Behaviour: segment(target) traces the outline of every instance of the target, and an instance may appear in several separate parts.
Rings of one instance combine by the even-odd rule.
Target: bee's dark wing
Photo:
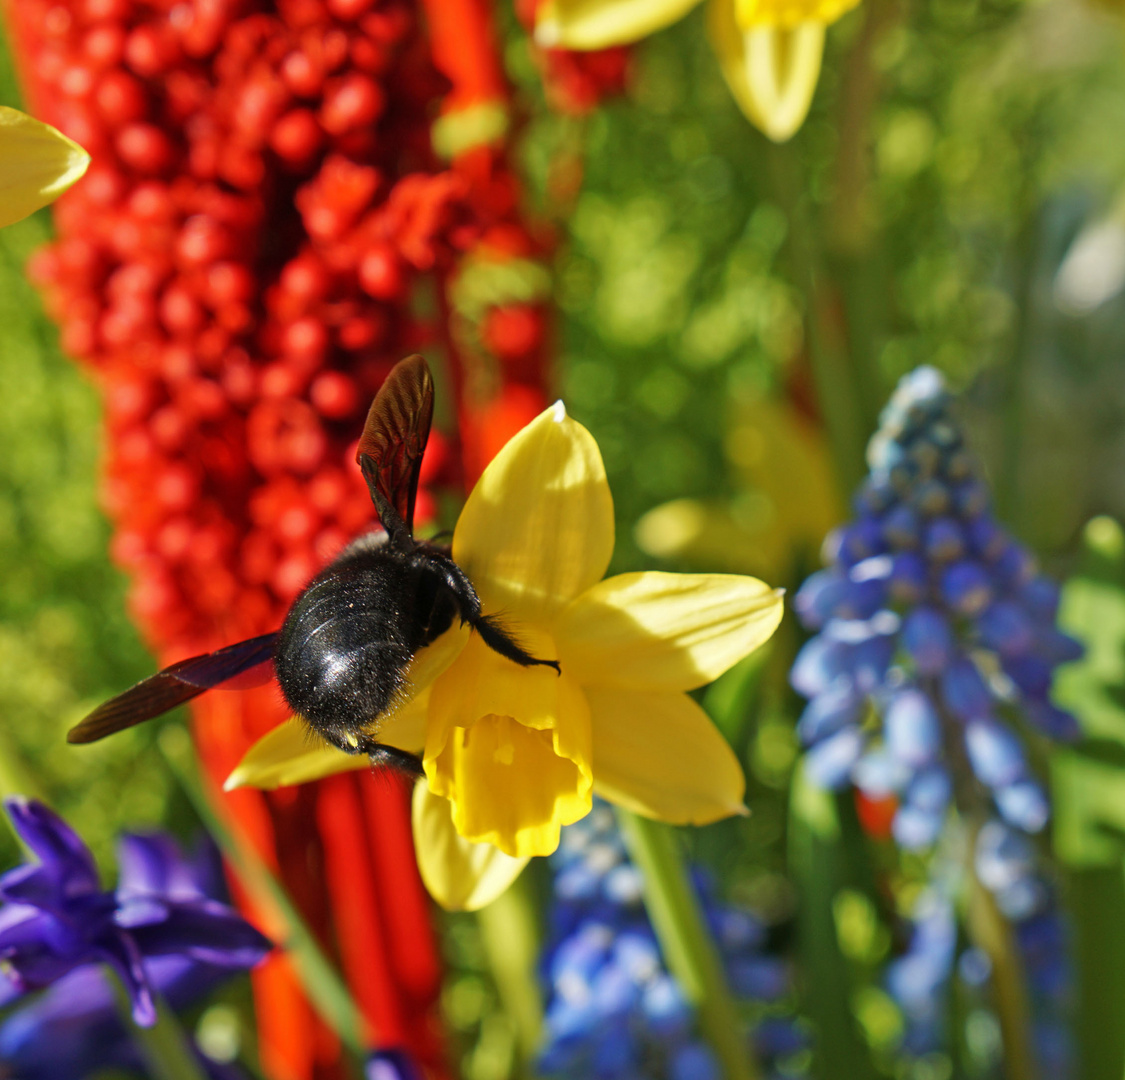
[[[432,377],[426,360],[417,354],[403,360],[393,368],[372,402],[358,447],[357,459],[378,510],[381,498],[395,510],[408,529],[412,531],[419,472],[431,425],[434,393]],[[384,528],[391,532],[391,522],[383,521]]]
[[[87,743],[156,717],[210,689],[241,676],[245,678],[255,667],[261,667],[263,675],[268,678],[278,632],[273,632],[229,646],[211,653],[181,661],[143,680],[128,690],[100,706],[67,733],[68,743]]]

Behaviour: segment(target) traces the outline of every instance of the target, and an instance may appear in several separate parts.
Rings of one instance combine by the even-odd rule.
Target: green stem
[[[311,1004],[356,1059],[362,1060],[368,1051],[363,1032],[368,1026],[355,1004],[344,981],[324,952],[281,883],[253,848],[225,824],[196,770],[189,737],[181,727],[167,726],[159,736],[159,747],[193,806],[222,851],[232,872],[256,904],[276,914],[278,922],[285,927],[285,940],[280,943],[291,959]]]
[[[521,1063],[524,1067],[532,1060],[539,1046],[542,1017],[542,1003],[536,971],[539,948],[537,920],[529,891],[531,874],[524,873],[510,888],[476,914],[484,947],[502,1006],[514,1025]]]
[[[856,988],[852,967],[841,951],[835,917],[835,901],[842,888],[856,886],[856,869],[863,866],[862,839],[847,819],[842,819],[838,798],[811,782],[800,763],[793,774],[790,792],[789,841],[789,868],[800,899],[796,942],[805,973],[802,987],[803,1011],[814,1024],[816,1032],[814,1071],[819,1080],[874,1080],[878,1075],[851,1006]]]
[[[840,489],[846,499],[862,479],[865,471],[864,450],[869,430],[860,396],[861,389],[848,354],[847,332],[841,304],[824,285],[825,280],[802,192],[808,188],[799,174],[799,166],[791,146],[769,147],[769,157],[775,197],[785,212],[789,223],[788,250],[794,282],[805,296],[806,306],[805,324],[808,353],[820,411],[823,418]]]
[[[630,854],[643,873],[646,906],[669,969],[697,1011],[702,1031],[723,1067],[726,1080],[759,1080],[761,1074],[742,1021],[727,988],[719,954],[708,932],[673,831],[669,827],[620,809],[616,813]]]
[[[149,1073],[156,1080],[206,1080],[206,1074],[192,1049],[192,1042],[176,1017],[163,1000],[156,998],[157,1016],[155,1024],[149,1027],[140,1027],[133,1019],[130,999],[116,975],[111,975],[111,981],[118,1010],[125,1027],[135,1041]]]
[[[1039,1076],[1032,1047],[1031,1017],[1025,977],[1011,926],[998,907],[992,893],[977,878],[973,864],[973,857],[979,827],[970,830],[967,859],[970,879],[970,891],[968,913],[968,930],[974,942],[990,959],[995,1006],[999,1022],[1004,1052],[1004,1073],[1006,1080],[1036,1080]]]

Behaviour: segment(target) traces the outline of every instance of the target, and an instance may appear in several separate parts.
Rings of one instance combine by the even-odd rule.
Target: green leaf
[[[1081,1080],[1119,1080],[1125,1072],[1125,1027],[1120,1023],[1125,997],[1125,711],[1125,542],[1120,526],[1109,518],[1096,518],[1087,525],[1085,550],[1078,574],[1064,587],[1059,626],[1086,642],[1086,657],[1060,670],[1055,685],[1055,700],[1078,715],[1088,738],[1073,747],[1061,748],[1053,754],[1051,773],[1054,808],[1054,847],[1067,875],[1066,899],[1073,927],[1078,1002],[1074,1013]]]
[[[868,1048],[850,1004],[857,998],[851,968],[841,949],[836,916],[841,889],[856,887],[857,869],[867,864],[861,838],[853,837],[848,820],[842,821],[834,796],[810,783],[799,766],[795,772],[791,794],[789,836],[790,872],[801,899],[798,921],[798,943],[804,975],[803,1011],[815,1025],[817,1033],[815,1075],[822,1080],[873,1080],[876,1074]]]

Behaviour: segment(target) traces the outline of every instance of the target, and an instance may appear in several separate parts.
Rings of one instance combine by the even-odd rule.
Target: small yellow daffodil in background
[[[54,128],[10,107],[0,105],[0,227],[13,224],[53,201],[82,176],[89,165],[90,157],[84,149]]]
[[[807,115],[817,83],[823,55],[825,28],[853,7],[859,0],[709,0],[708,28],[725,79],[743,113],[773,141],[784,142],[798,130]],[[543,46],[587,50],[632,43],[679,20],[701,0],[545,0],[537,10],[536,41]]]
[[[730,410],[723,448],[732,473],[740,483],[734,497],[706,499],[680,498],[653,508],[636,523],[635,537],[641,550],[656,558],[686,561],[692,565],[783,581],[814,561],[824,535],[844,519],[846,508],[840,497],[825,437],[816,425],[785,398],[766,393],[741,397]]]
[[[497,654],[465,628],[454,627],[416,655],[409,672],[413,698],[392,716],[381,718],[373,730],[380,741],[422,755],[425,777],[415,788],[413,822],[420,871],[433,896],[448,909],[476,909],[503,892],[531,857],[555,851],[561,827],[586,816],[594,793],[642,815],[680,824],[705,824],[743,811],[744,778],[736,756],[688,691],[710,682],[769,638],[783,615],[780,592],[751,577],[717,574],[630,573],[602,580],[614,548],[613,505],[597,443],[558,403],[517,434],[488,466],[467,501],[454,532],[452,555],[474,583],[487,613],[498,615],[525,648],[537,658],[557,660],[560,667],[521,667]],[[232,775],[227,787],[250,785],[269,788],[364,766],[366,761],[313,741],[303,723],[293,719],[256,744]]]

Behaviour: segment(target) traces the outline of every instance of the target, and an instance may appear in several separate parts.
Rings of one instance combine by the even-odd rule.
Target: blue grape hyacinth
[[[611,808],[598,801],[587,818],[563,829],[559,849],[550,859],[554,874],[552,941],[544,956],[544,975],[550,991],[545,1018],[545,1041],[537,1065],[542,1075],[563,1080],[721,1080],[721,1069],[710,1048],[696,1034],[694,1012],[676,980],[667,971],[643,905],[641,871],[629,860]],[[766,928],[748,912],[716,902],[705,875],[696,874],[696,884],[712,934],[723,958],[729,984],[734,995],[760,1003],[764,1012],[752,1034],[758,1054],[765,1059],[793,1054],[804,1046],[803,1034],[778,1004],[790,990],[787,964],[765,952]]]
[[[4,804],[17,834],[38,860],[0,874],[0,1006],[56,983],[79,968],[105,963],[115,971],[129,994],[135,1023],[148,1026],[157,1019],[148,960],[175,956],[228,971],[253,967],[273,946],[230,906],[204,895],[183,864],[166,851],[166,843],[135,836],[123,838],[120,851],[121,878],[115,891],[102,890],[92,854],[74,831],[46,806],[33,800],[9,799]]]
[[[1073,1074],[1075,1058],[1070,1025],[1075,1005],[1067,926],[1054,888],[1039,866],[1027,835],[995,819],[982,826],[973,853],[973,870],[980,884],[989,889],[1012,926],[1012,944],[1027,993],[1031,1043],[1045,1077],[1064,1080]],[[991,957],[978,945],[968,941],[958,928],[958,899],[965,899],[964,876],[959,857],[947,853],[933,862],[929,881],[916,898],[905,926],[907,946],[886,968],[885,986],[901,1011],[904,1023],[901,1051],[918,1058],[947,1049],[951,1039],[966,1039],[967,1032],[953,1027],[952,1003],[958,1001],[961,1022],[975,1013],[992,1011],[997,1000]],[[991,1074],[987,1062],[977,1062],[973,1073]]]
[[[898,799],[892,832],[903,848],[924,849],[936,841],[955,790],[989,798],[1001,819],[1022,832],[1037,833],[1049,818],[1046,794],[1030,769],[1013,722],[1023,722],[1052,739],[1073,739],[1079,735],[1077,720],[1050,701],[1053,670],[1083,653],[1079,643],[1057,629],[1058,586],[1037,572],[1033,556],[995,522],[988,493],[951,410],[951,398],[938,371],[925,366],[902,378],[867,449],[870,473],[855,498],[856,518],[829,536],[824,549],[826,568],[808,577],[794,600],[801,622],[816,633],[797,655],[790,682],[809,701],[797,725],[811,779],[833,789],[851,781],[871,797]]]

